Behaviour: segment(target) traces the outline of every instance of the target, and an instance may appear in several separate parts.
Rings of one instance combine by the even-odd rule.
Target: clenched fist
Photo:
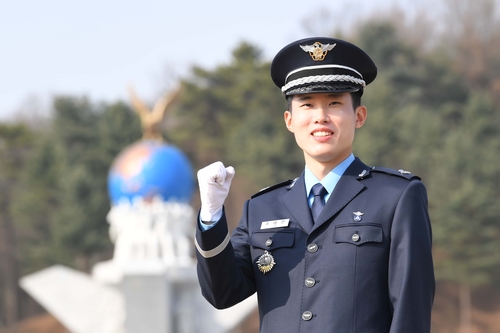
[[[233,166],[225,167],[222,162],[215,162],[202,169],[199,170],[197,174],[200,192],[201,204],[200,217],[202,221],[218,221],[222,215],[222,208],[225,200],[229,192],[230,185],[235,173]]]

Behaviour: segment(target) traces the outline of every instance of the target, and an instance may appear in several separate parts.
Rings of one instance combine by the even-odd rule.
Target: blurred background
[[[308,0],[234,2],[226,1],[172,3],[168,1],[23,1],[0,3],[0,333],[28,333],[67,332],[17,285],[20,277],[58,263],[89,273],[93,264],[111,258],[113,249],[105,217],[110,208],[106,182],[111,162],[122,149],[141,138],[141,124],[130,103],[126,87],[133,85],[138,95],[152,105],[160,96],[180,85],[182,94],[163,121],[163,137],[186,153],[196,170],[219,159],[238,170],[226,205],[233,229],[240,218],[243,201],[261,188],[299,175],[305,164],[293,138],[283,125],[284,98],[269,77],[271,57],[288,42],[308,36],[327,35],[349,40],[369,53],[379,68],[379,76],[362,97],[370,113],[366,125],[357,132],[354,151],[367,164],[406,169],[421,177],[428,190],[433,233],[437,287],[433,316],[432,333],[494,333],[500,326],[500,0],[329,1]],[[256,313],[237,329],[242,333],[259,331]],[[194,196],[193,207],[199,208],[199,199]]]

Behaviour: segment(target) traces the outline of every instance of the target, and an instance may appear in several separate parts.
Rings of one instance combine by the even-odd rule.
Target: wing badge
[[[323,44],[319,42],[316,42],[312,45],[300,45],[301,48],[306,52],[308,52],[311,57],[314,61],[320,61],[324,60],[328,52],[332,50],[336,45],[336,44],[331,45],[331,44]]]
[[[353,218],[355,222],[360,222],[362,220],[364,213],[363,213],[359,211],[357,212],[353,212],[354,218]]]

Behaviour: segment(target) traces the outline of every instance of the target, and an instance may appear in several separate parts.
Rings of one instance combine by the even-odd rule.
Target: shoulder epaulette
[[[271,186],[264,188],[258,192],[251,196],[252,199],[260,195],[271,191],[277,188],[278,188],[289,185],[295,182],[293,181],[295,180],[287,180]]]
[[[420,177],[413,174],[409,171],[408,171],[401,169],[397,170],[384,167],[380,167],[376,166],[378,167],[373,167],[371,168],[371,172],[378,172],[386,174],[391,175],[397,176],[405,178],[409,180],[416,179],[420,180],[421,178]]]

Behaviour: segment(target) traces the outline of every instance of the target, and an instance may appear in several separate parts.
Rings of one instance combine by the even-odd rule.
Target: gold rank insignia
[[[311,57],[314,61],[320,61],[324,60],[325,56],[327,55],[328,51],[330,51],[337,45],[335,44],[332,45],[328,44],[323,45],[323,44],[319,42],[316,42],[312,45],[300,45],[300,46],[304,51],[309,53]]]
[[[274,257],[266,250],[263,255],[260,256],[256,262],[259,269],[263,274],[265,274],[271,270],[274,267],[275,263]]]

